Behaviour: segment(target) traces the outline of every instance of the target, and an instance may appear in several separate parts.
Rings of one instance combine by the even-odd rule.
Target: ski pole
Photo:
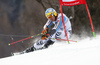
[[[68,41],[65,39],[55,39],[57,40]],[[68,40],[72,42],[78,42],[73,40],[72,40]]]
[[[9,46],[22,41],[33,38],[42,34],[41,32],[40,34],[34,35],[36,36],[31,36],[27,38],[25,38],[21,40],[14,42],[8,44]]]
[[[52,38],[50,39],[60,40],[64,41],[68,41],[68,40],[64,39],[58,39]],[[74,42],[78,43],[76,42],[78,41],[71,40],[69,40],[69,41]]]

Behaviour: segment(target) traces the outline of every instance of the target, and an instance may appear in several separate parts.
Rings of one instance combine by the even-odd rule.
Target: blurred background
[[[8,42],[9,43],[28,37],[32,35],[37,35],[35,34],[41,33],[43,27],[47,20],[45,16],[45,11],[46,9],[51,7],[55,9],[59,14],[60,12],[59,0],[0,0],[0,58],[8,57],[12,55],[12,53],[17,52],[23,51],[24,50],[29,47],[33,44],[33,40],[34,38],[24,41],[14,45],[8,46]],[[93,37],[91,26],[87,11],[85,5],[76,5],[78,6],[66,7],[68,6],[63,6],[63,11],[70,19],[72,24],[72,28],[73,28],[72,34],[75,34],[79,36],[81,38],[83,34],[85,38],[86,36]],[[99,34],[100,30],[100,11],[100,7],[99,0],[86,0],[89,8],[93,23],[95,32],[97,34]]]

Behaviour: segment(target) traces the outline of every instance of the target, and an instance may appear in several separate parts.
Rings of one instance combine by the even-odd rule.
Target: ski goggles
[[[54,12],[51,12],[46,14],[47,19],[49,19],[53,17],[52,13]]]
[[[53,17],[54,16],[50,15],[47,17],[49,19]]]

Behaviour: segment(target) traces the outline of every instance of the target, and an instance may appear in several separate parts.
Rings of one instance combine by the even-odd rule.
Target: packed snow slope
[[[94,38],[87,38],[80,40],[79,39],[77,43],[72,43],[71,41],[69,45],[67,42],[59,42],[59,41],[55,43],[55,44],[51,46],[47,49],[36,51],[24,54],[13,56],[1,59],[0,60],[0,65],[100,65],[100,36],[98,35]]]

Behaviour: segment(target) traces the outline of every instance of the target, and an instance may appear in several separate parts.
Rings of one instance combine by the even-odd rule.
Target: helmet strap
[[[57,19],[58,15],[58,13],[56,17],[55,15],[55,22]]]

